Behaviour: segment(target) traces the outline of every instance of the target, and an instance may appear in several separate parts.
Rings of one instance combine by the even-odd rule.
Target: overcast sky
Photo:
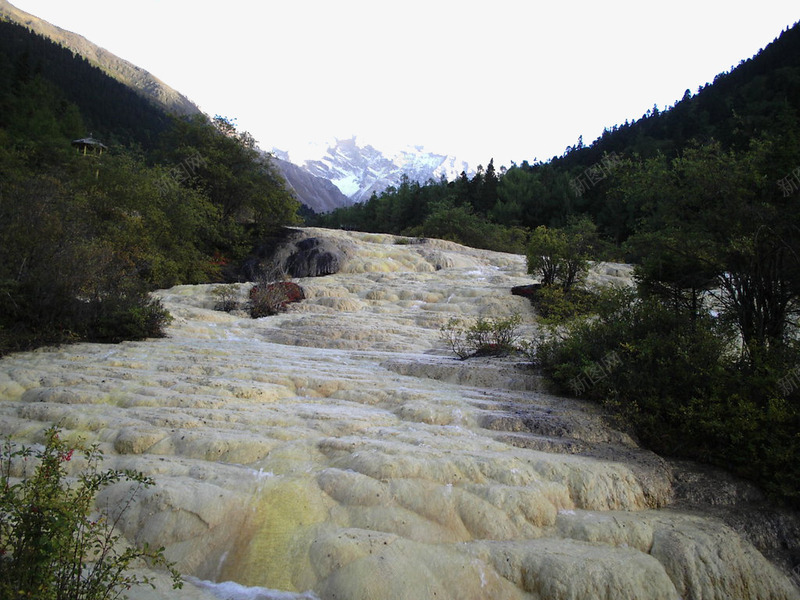
[[[83,36],[148,71],[189,97],[207,113],[236,118],[239,128],[251,132],[263,149],[282,148],[299,158],[308,142],[353,136],[382,150],[411,144],[485,165],[494,157],[496,166],[559,155],[581,135],[588,145],[607,127],[640,117],[655,104],[661,109],[751,56],[800,19],[798,0],[644,2],[640,1],[428,0],[88,0],[11,0],[16,7]]]

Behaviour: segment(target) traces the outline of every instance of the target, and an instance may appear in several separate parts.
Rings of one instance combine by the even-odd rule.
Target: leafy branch
[[[145,544],[141,548],[125,546],[117,528],[120,520],[141,490],[152,485],[154,481],[142,473],[130,470],[100,470],[103,455],[98,446],[70,447],[60,438],[56,426],[45,431],[46,441],[43,449],[15,448],[7,441],[0,456],[0,598],[34,598],[38,600],[114,600],[125,597],[124,592],[138,585],[155,586],[150,577],[131,571],[142,562],[156,568],[164,568],[170,573],[174,590],[182,587],[180,575],[165,557],[163,547],[154,549]],[[127,482],[131,485],[126,499],[113,515],[107,510],[98,514],[94,507],[97,493],[108,486]],[[69,480],[67,467],[77,452],[82,455],[87,465],[77,477]],[[29,464],[35,464],[32,475],[26,473]]]
[[[461,360],[474,356],[500,355],[509,353],[517,349],[518,339],[517,330],[521,322],[521,315],[515,314],[505,318],[487,318],[479,317],[473,324],[468,324],[462,319],[454,317],[440,328],[440,337]]]

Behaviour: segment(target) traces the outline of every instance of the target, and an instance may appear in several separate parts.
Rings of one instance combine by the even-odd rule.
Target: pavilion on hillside
[[[78,152],[85,155],[89,153],[101,155],[103,151],[108,148],[98,140],[94,138],[90,134],[88,137],[74,140],[71,143],[72,146],[77,148]]]

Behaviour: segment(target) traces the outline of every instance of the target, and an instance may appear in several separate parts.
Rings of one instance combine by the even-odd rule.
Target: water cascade
[[[451,317],[522,315],[522,336],[537,335],[536,318],[527,300],[510,294],[510,287],[530,283],[523,257],[471,249],[434,239],[401,244],[392,236],[306,229],[305,233],[346,249],[338,274],[297,280],[307,297],[283,314],[259,319],[214,310],[213,286],[181,286],[157,293],[175,318],[166,338],[112,345],[84,344],[12,355],[0,361],[0,435],[35,444],[47,424],[58,423],[68,438],[100,443],[110,466],[139,469],[157,481],[124,516],[122,527],[129,540],[163,546],[187,579],[183,591],[132,589],[133,599],[293,598],[330,600],[423,599],[694,599],[737,598],[787,599],[800,597],[784,566],[767,559],[744,533],[723,518],[680,509],[675,500],[676,466],[637,446],[629,436],[608,426],[599,407],[550,394],[523,358],[455,359],[440,338],[439,329]],[[625,284],[626,267],[598,265],[593,279]],[[110,488],[98,501],[112,507],[127,490]],[[251,283],[237,286],[244,302]]]

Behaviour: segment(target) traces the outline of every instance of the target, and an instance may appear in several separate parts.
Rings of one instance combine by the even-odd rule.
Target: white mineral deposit
[[[10,355],[0,361],[0,435],[28,445],[41,441],[44,428],[58,423],[67,439],[101,444],[108,466],[139,469],[156,480],[124,516],[121,528],[131,542],[163,546],[186,580],[183,590],[172,591],[162,575],[160,589],[131,589],[132,599],[301,599],[344,600],[509,599],[573,600],[784,599],[799,598],[790,578],[733,528],[716,518],[681,512],[673,503],[673,467],[609,426],[597,406],[550,394],[523,357],[458,360],[440,338],[440,327],[452,317],[522,315],[521,335],[532,339],[539,330],[528,300],[510,294],[510,287],[532,283],[522,256],[476,250],[437,240],[401,240],[391,236],[320,230],[303,230],[347,249],[338,274],[297,280],[307,297],[279,316],[251,319],[244,313],[214,311],[214,286],[181,286],[157,293],[174,317],[166,338],[112,345],[81,344]],[[622,265],[595,265],[593,281],[624,285],[630,272]],[[103,493],[97,504],[113,509],[127,491],[121,486]],[[253,284],[238,284],[242,302]]]

